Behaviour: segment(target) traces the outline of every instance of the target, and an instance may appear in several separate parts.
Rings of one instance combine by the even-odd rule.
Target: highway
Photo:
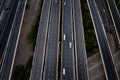
[[[108,44],[106,35],[104,27],[99,14],[98,13],[96,5],[94,0],[87,0],[88,5],[92,19],[96,35],[99,46],[100,53],[103,64],[104,69],[105,71],[106,79],[109,80],[118,80],[118,78],[116,70],[112,59],[111,54],[110,48]]]
[[[49,23],[49,15],[51,7],[51,0],[44,0],[43,3],[41,14],[39,25],[39,27],[37,37],[35,49],[33,59],[32,67],[31,71],[30,78],[29,80],[42,80],[43,72],[44,64],[44,60],[46,48],[47,43],[46,45],[47,39],[48,29],[49,25],[48,27]]]
[[[74,32],[75,46],[76,61],[76,75],[77,79],[75,80],[88,80],[88,73],[87,58],[86,54],[85,41],[84,34],[83,23],[82,18],[81,5],[80,0],[72,0],[73,2],[72,1],[73,5],[73,14],[74,28]]]
[[[109,23],[108,17],[107,16],[107,12],[104,5],[102,4],[104,4],[103,1],[99,0],[96,0],[96,2],[100,15],[104,25],[104,27],[106,31],[106,32],[110,32],[110,28],[112,27]]]
[[[9,9],[8,8],[8,13],[7,11],[0,25],[1,27],[2,25],[2,31],[0,35],[0,58],[1,58],[5,48],[9,34],[12,26],[13,21],[16,11],[17,6],[18,4],[18,0],[15,0],[11,2],[11,1],[9,2],[12,3],[8,5]]]
[[[73,28],[72,13],[72,5],[71,0],[62,0],[62,5],[63,3],[62,8],[62,20],[63,18],[62,23],[62,39],[61,54],[61,73],[62,71],[61,75],[61,79],[64,80],[76,80],[75,77],[75,65],[74,54],[74,50],[73,35]]]
[[[24,0],[21,0],[18,5],[15,16],[12,26],[12,27],[9,38],[8,39],[7,48],[6,48],[4,53],[5,55],[2,65],[1,71],[0,74],[0,80],[10,80],[11,78],[12,71],[15,57],[17,47],[18,41],[19,36],[21,28],[21,24],[22,22],[21,21],[23,17],[24,13],[23,12],[25,8],[25,1],[27,0],[22,1]]]
[[[115,29],[119,43],[120,45],[120,15],[114,0],[106,0],[107,2],[110,13],[110,14],[112,18]]]
[[[47,44],[46,51],[45,60],[44,71],[43,76],[43,80],[57,80],[58,78],[58,60],[59,46],[59,31],[60,23],[59,25],[60,21],[60,4],[61,6],[60,2],[62,1],[58,0],[51,0],[52,2],[51,10],[50,15],[49,28],[48,35]],[[56,1],[58,2],[55,2]]]
[[[0,11],[0,16],[1,14],[4,9],[5,4],[6,0],[1,0]]]

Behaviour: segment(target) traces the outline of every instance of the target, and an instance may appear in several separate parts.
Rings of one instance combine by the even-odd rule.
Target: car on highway
[[[66,40],[66,35],[64,33],[64,40]]]
[[[64,2],[64,5],[66,5],[66,2]]]
[[[63,75],[65,75],[65,68],[63,68]]]
[[[69,48],[72,48],[72,42],[69,42]]]
[[[58,2],[59,1],[55,0],[56,5]]]

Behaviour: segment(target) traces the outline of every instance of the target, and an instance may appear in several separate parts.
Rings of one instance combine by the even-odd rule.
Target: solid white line
[[[81,16],[80,14],[81,18],[81,20],[82,30],[83,40],[84,44],[83,45],[85,53],[85,54],[86,64],[85,62],[87,69],[87,76],[88,78],[87,79],[89,80],[88,67],[87,54],[86,50],[85,41],[84,31],[83,24],[82,15],[81,2],[78,0],[79,2],[80,7],[81,11],[80,9]]]
[[[113,5],[114,3],[118,16],[119,14],[119,19],[120,17],[120,15],[116,4],[115,0],[113,0]]]
[[[0,23],[1,21],[2,20],[4,15],[5,15],[5,11],[4,9],[0,15]]]
[[[50,1],[49,9],[47,10],[49,10],[48,13],[47,26],[46,33],[44,34],[46,34],[45,38],[46,36],[44,49],[43,54],[44,52],[43,56],[43,60],[42,67],[41,76],[40,80],[42,80],[43,76],[43,74],[42,74],[44,70],[42,69],[44,69],[43,66],[45,62],[45,58],[44,60],[46,53],[45,48],[46,50],[48,36],[49,24],[50,20],[49,22],[50,17],[51,7],[52,1]],[[45,3],[44,4],[45,6]],[[43,8],[42,9],[43,11]]]
[[[47,55],[48,47],[48,42],[46,45],[45,57],[44,61],[45,65],[44,67],[45,67],[44,69],[46,69],[46,65],[47,58],[48,54]],[[51,16],[52,18],[51,14],[52,15],[50,11],[49,15],[50,15],[48,27],[49,27],[48,30],[48,36],[47,41],[48,41],[50,34],[49,36],[50,30],[51,26],[50,28]],[[45,70],[43,72],[43,80],[45,80]],[[54,2],[53,4],[52,0],[51,1],[51,9],[52,9]],[[41,79],[40,78],[40,80],[41,80]]]
[[[95,29],[95,24],[92,13],[90,5],[89,0],[87,0],[87,2],[90,13],[94,27],[95,32],[98,44],[101,57],[102,61],[105,74],[105,75],[107,79],[108,80],[107,72],[106,71],[105,64],[103,59],[102,52],[100,46],[99,40],[97,34],[96,27]]]
[[[25,2],[25,3],[22,15],[22,17],[19,30],[18,35],[18,37],[16,43],[14,54],[12,64],[10,72],[9,80],[11,80],[11,78],[13,67],[16,54],[18,43],[20,35],[22,25],[23,21],[24,13],[25,13],[25,9],[27,1],[27,0]],[[19,4],[20,6],[20,3]],[[18,7],[19,7],[19,6],[18,5]],[[16,17],[16,16],[15,15],[15,17]],[[14,18],[14,20],[15,20],[15,19]]]
[[[78,66],[77,62],[78,64],[77,57],[77,52],[76,41],[76,37],[75,24],[75,15],[74,4],[74,0],[73,0],[72,4],[73,2],[73,24],[74,36],[74,49],[75,47],[74,52],[76,59],[75,58],[76,64],[76,68],[75,66],[76,70],[75,68],[76,72],[75,70],[76,74],[76,79],[78,80]]]
[[[32,75],[34,74],[34,70],[33,70],[35,65],[34,65],[36,61],[36,58],[34,57],[36,57],[38,53],[36,53],[37,49],[36,50],[36,45],[35,48],[33,59],[31,71],[29,80],[33,80],[34,79]],[[42,69],[41,73],[40,77],[41,75],[40,80],[42,80],[42,75],[44,62],[45,50],[46,44],[47,42],[45,38],[45,44],[44,42],[45,46],[44,44],[43,56],[43,60],[41,61],[43,61],[42,65],[41,69],[42,67],[41,71]],[[47,24],[46,27],[47,25],[46,30],[45,36],[47,39],[47,33],[49,20],[49,14],[47,14],[48,18],[47,20]],[[42,16],[42,12],[44,8],[44,5],[46,8],[45,3],[45,1],[47,0],[43,1],[42,10],[41,9],[41,14]],[[51,0],[50,2],[49,5],[50,3],[49,7],[48,12],[50,12]],[[38,33],[37,35],[36,44],[38,41],[38,37],[39,39]],[[40,26],[40,22],[39,25],[38,32],[39,34]],[[41,23],[41,18],[40,21]]]
[[[13,22],[8,38],[7,43],[6,43],[4,51],[2,57],[3,57],[2,64],[0,69],[0,73],[2,71],[3,65],[5,61],[5,58],[7,50],[9,43],[10,38],[12,33],[13,27],[13,25],[15,21],[14,22],[15,18],[15,16]],[[18,5],[16,11],[17,11],[19,4]],[[16,14],[15,15],[16,17]]]
[[[72,10],[73,12],[72,0],[70,0],[70,4],[71,12],[71,29],[72,41],[70,43],[70,48],[72,48],[72,52],[73,56],[72,57],[73,69],[73,79],[75,80],[76,79],[75,76],[75,60],[74,57],[75,59],[74,55],[75,57],[74,53],[75,51],[74,50],[74,46],[72,46],[74,40],[73,39],[74,34],[73,33],[73,26],[74,28],[73,19],[73,15]]]
[[[110,52],[110,56],[112,60],[115,70],[115,71],[117,75],[118,80],[119,79],[117,71],[114,60],[112,55],[112,51],[111,51],[109,42],[108,41],[107,35],[105,30],[104,25],[102,21],[102,19],[98,10],[97,8],[97,11],[97,12],[100,20],[102,24],[102,28],[105,36],[105,38],[107,42],[108,48]],[[95,2],[96,9],[97,7],[96,3]]]
[[[106,0],[107,2],[107,3],[109,10],[113,23],[115,30],[118,40],[118,41],[120,45],[120,38],[116,27],[117,27],[114,20],[112,12],[110,7],[109,2],[110,1]],[[115,3],[114,2],[114,4],[115,4]],[[118,10],[117,11],[118,13]],[[119,15],[119,17],[120,17],[120,16]]]
[[[75,24],[75,12],[74,8],[75,8],[74,5],[74,0],[73,0],[72,4],[73,2],[72,6],[74,6],[72,7],[73,11],[73,17],[72,15],[73,21],[73,31],[74,29],[73,33],[74,31],[73,35],[74,39],[73,37],[74,41],[74,57],[76,57],[74,60],[75,60],[75,73],[76,77],[75,75],[76,78],[74,78],[78,80],[78,64],[76,63],[78,63],[77,59],[77,54],[76,41],[76,37]]]

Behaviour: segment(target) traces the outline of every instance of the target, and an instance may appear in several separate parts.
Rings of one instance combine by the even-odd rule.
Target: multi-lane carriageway
[[[114,64],[114,59],[113,61],[112,55],[109,44],[107,38],[106,33],[104,27],[103,20],[102,22],[101,16],[98,12],[97,6],[95,2],[95,0],[87,0],[88,5],[92,19],[96,35],[99,46],[101,58],[102,58],[103,65],[106,77],[107,80],[119,80],[118,74],[116,70],[116,68]]]
[[[39,26],[38,32],[35,49],[33,62],[30,76],[30,80],[58,80],[59,75],[61,80],[88,80],[87,58],[86,54],[83,25],[82,20],[81,5],[80,0],[44,0],[43,3],[42,11]],[[99,43],[99,47],[101,52],[101,55],[104,66],[106,77],[109,80],[117,80],[117,74],[113,64],[112,59],[110,55],[111,51],[109,50],[109,46],[107,41],[106,40],[106,35],[104,31],[103,30],[103,26],[100,21],[99,16],[97,13],[97,10],[95,5],[94,0],[88,0],[89,6],[90,11],[91,9],[91,15],[93,19],[94,27],[96,31],[96,35]],[[19,31],[20,31],[19,26],[21,25],[21,19],[20,21],[21,16],[23,18],[22,14],[19,15],[18,13],[22,13],[23,11],[23,7],[25,10],[24,4],[22,4],[18,3],[18,7],[17,8],[16,13],[13,24],[12,25],[12,32],[9,34],[11,35],[8,39],[7,50],[6,48],[4,59],[0,73],[0,79],[3,80],[10,80],[14,61],[16,48],[17,44]],[[58,72],[58,64],[59,63],[61,64],[59,68],[60,68],[60,72]],[[58,61],[59,58],[58,55],[61,54],[61,59],[62,60]],[[25,0],[21,0],[21,2],[24,1]],[[60,41],[59,37],[60,38],[62,39]],[[14,41],[15,42],[17,43],[15,45]],[[100,32],[101,30],[101,34],[99,34]],[[18,0],[13,0],[16,1]],[[100,27],[95,27],[98,26]],[[61,35],[60,33],[61,30]]]
[[[83,26],[82,21],[82,17],[80,1],[78,0],[61,0],[63,1],[53,0],[49,1],[45,0],[43,4],[42,13],[40,21],[40,28],[38,32],[37,42],[35,50],[34,60],[33,61],[33,65],[30,77],[30,80],[35,80],[33,79],[40,80],[38,79],[45,80],[56,80],[60,75],[60,79],[65,80],[67,79],[72,80],[88,80],[87,60],[86,55],[85,45],[84,34]],[[94,25],[95,30],[97,38],[99,45],[100,52],[102,59],[103,64],[107,80],[117,80],[118,78],[116,70],[114,65],[113,60],[111,57],[111,51],[109,45],[107,41],[106,34],[102,24],[101,19],[97,11],[98,11],[94,2],[94,0],[87,0],[91,14]],[[61,64],[61,73],[62,74],[58,75],[58,55],[61,54]],[[57,41],[60,40],[57,38],[61,37],[62,39],[61,41]],[[62,13],[61,18],[60,16],[60,12]],[[61,34],[60,34],[59,30],[61,30]],[[62,24],[58,24],[60,23],[61,20]],[[59,49],[61,50],[59,54]],[[44,24],[44,25],[41,24],[45,23]],[[61,35],[62,35],[63,36],[58,36]],[[45,10],[48,9],[47,11]],[[43,15],[45,14],[46,16]],[[95,27],[98,26],[100,27]],[[62,29],[59,28],[61,27]],[[42,32],[43,30],[43,34]]]
[[[116,5],[115,0],[106,0],[107,2],[108,7],[110,12],[110,14],[112,18],[113,23],[117,37],[119,43],[120,45],[120,15]]]
[[[9,36],[6,45],[5,43],[3,44],[7,47],[4,49],[3,57],[4,55],[3,60],[0,70],[0,80],[11,80],[11,78],[13,67],[15,56],[17,47],[18,41],[20,34],[20,32],[22,24],[24,14],[25,10],[25,8],[27,0],[19,0],[21,1],[17,0],[12,1],[14,0],[10,1],[10,2],[9,9],[8,14],[12,14],[11,15],[7,15],[11,18],[13,19],[9,19],[7,17],[7,23],[9,24],[5,24],[7,25],[3,27],[7,27],[5,28],[10,27],[11,27],[9,35],[5,35],[8,36]],[[10,5],[14,4],[12,5],[14,5],[13,7],[11,6]],[[4,31],[8,33],[9,31],[7,32],[6,30]],[[14,19],[12,20],[14,21],[9,21],[11,20]],[[12,12],[14,13],[11,13]]]
[[[57,80],[58,78],[58,55],[61,54],[61,63],[61,74],[59,75],[62,80],[83,80],[87,80],[88,79],[87,66],[87,60],[85,48],[85,44],[84,40],[82,18],[80,1],[78,0],[45,0],[43,3],[42,11],[39,26],[40,26],[38,32],[37,40],[35,50],[31,73],[30,78],[30,80]],[[60,27],[62,28],[61,31],[62,39],[60,42],[59,39],[60,32]],[[60,24],[60,19],[62,22],[61,27]],[[60,13],[62,13],[62,15],[60,18]],[[59,54],[59,49],[61,50],[60,52]],[[78,18],[79,16],[79,20]],[[65,37],[66,35],[66,39]]]

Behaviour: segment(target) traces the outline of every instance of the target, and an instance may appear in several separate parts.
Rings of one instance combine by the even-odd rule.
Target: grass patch
[[[43,0],[40,1],[40,6],[38,16],[35,17],[37,18],[35,23],[32,27],[28,34],[27,38],[29,43],[31,43],[33,47],[33,52],[35,47],[37,35],[39,24],[41,12],[43,1]]]
[[[115,0],[117,7],[120,13],[120,0]]]
[[[32,0],[27,0],[26,9],[27,11],[30,7],[30,1]]]
[[[25,69],[24,65],[20,64],[21,65],[17,65],[15,68],[13,75],[13,80],[25,80],[26,78],[25,73]]]
[[[22,64],[16,66],[13,72],[13,74],[12,79],[15,80],[29,80],[29,78],[31,70],[33,57],[32,55],[27,62],[26,65],[22,65]]]
[[[85,35],[85,42],[86,46],[87,56],[89,57],[93,55],[99,51],[98,48],[98,46],[95,34],[93,25],[89,11],[86,0],[81,0],[81,4],[82,2],[81,6],[82,10],[83,22],[84,29]]]
[[[25,65],[23,65],[21,64],[16,66],[13,72],[12,79],[13,80],[29,80],[29,78],[31,70],[33,58],[33,56],[31,56]],[[29,43],[33,45],[33,52],[34,50],[36,41],[37,35],[39,24],[41,12],[43,1],[43,0],[40,1],[40,7],[39,5],[40,9],[39,7],[39,12],[37,16],[35,17],[37,18],[35,23],[33,27],[32,25],[32,27],[28,34],[27,38]],[[28,0],[28,4],[30,1],[31,0]],[[28,6],[30,6],[29,4]]]

